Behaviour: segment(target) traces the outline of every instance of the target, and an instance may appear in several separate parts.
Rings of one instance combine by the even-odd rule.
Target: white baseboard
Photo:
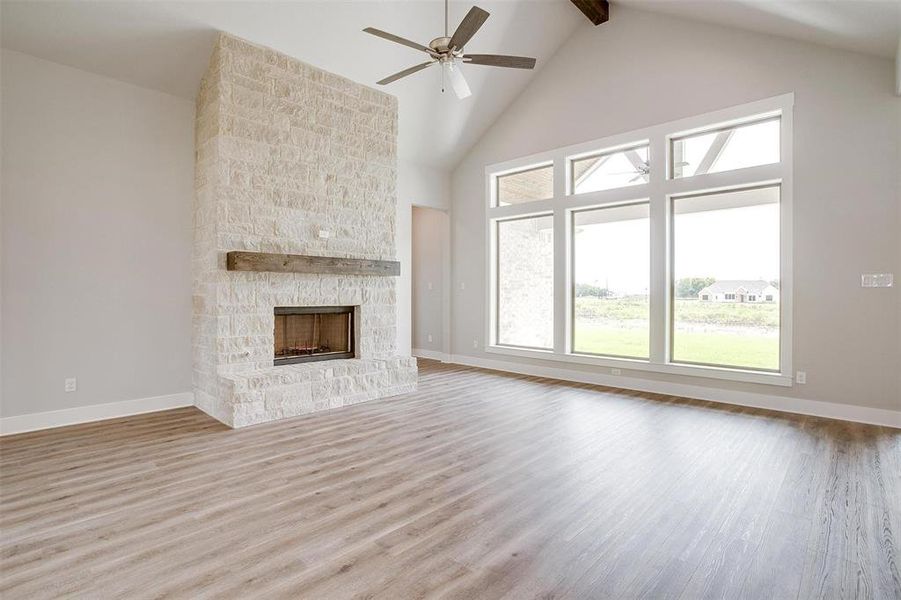
[[[516,363],[509,361],[482,358],[463,355],[450,355],[446,362],[514,373],[591,384],[711,401],[721,403],[863,423],[897,428],[901,428],[901,411],[856,406],[789,397],[708,387],[587,372],[557,367]]]
[[[878,425],[901,429],[901,411],[896,411],[803,399],[683,384],[623,377],[548,366],[523,364],[514,362],[461,355],[449,355],[439,352],[421,349],[412,349],[414,356],[458,364],[534,376],[698,399],[722,403]],[[161,396],[0,418],[0,436],[127,416],[195,405],[192,391]]]
[[[195,405],[193,391],[174,394],[101,404],[0,418],[0,435],[7,435],[115,418]]]
[[[437,360],[443,362],[449,362],[449,355],[443,352],[424,349],[412,348],[411,354],[416,357]]]

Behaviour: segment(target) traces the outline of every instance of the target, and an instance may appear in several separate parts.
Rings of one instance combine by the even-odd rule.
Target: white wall
[[[401,263],[401,274],[399,278],[397,290],[397,350],[399,355],[410,355],[412,348],[412,318],[413,310],[412,287],[413,283],[412,276],[412,215],[413,206],[423,206],[446,210],[450,204],[450,186],[448,173],[436,168],[407,161],[399,161],[397,191],[398,195],[396,220],[398,259]]]
[[[398,164],[398,195],[402,202],[407,202],[413,205],[434,208],[441,210],[446,210],[451,206],[450,185],[450,176],[448,172],[434,167],[401,160]]]
[[[191,210],[193,191],[193,102],[3,49],[2,54],[2,209],[0,213],[2,249],[2,350],[0,354],[0,415],[5,417],[190,391]],[[412,329],[411,270],[411,221],[413,204],[446,209],[450,203],[448,173],[404,160],[398,164],[397,249],[402,266],[398,286],[398,353],[410,354]],[[112,350],[124,335],[139,342],[129,353]],[[53,340],[54,353],[35,359],[43,340]],[[78,392],[63,393],[64,378],[78,377]]]
[[[901,96],[901,36],[899,36],[898,44],[896,52],[895,65],[895,70],[896,94]]]
[[[0,413],[4,417],[186,392],[191,390],[191,211],[193,192],[193,102],[9,51],[2,50],[2,403]],[[78,391],[69,394],[63,391],[65,377],[78,377]]]
[[[484,345],[485,224],[484,167],[488,164],[794,91],[794,160],[794,355],[795,369],[807,371],[808,385],[785,388],[623,371],[623,387],[652,380],[887,409],[901,409],[898,369],[901,359],[899,288],[871,290],[859,288],[860,272],[901,272],[899,257],[899,130],[893,126],[901,114],[901,102],[894,94],[893,62],[769,36],[646,13],[617,6],[609,23],[597,28],[584,25],[549,61],[524,92],[466,156],[452,175],[453,223],[453,353],[485,361],[500,358],[472,348],[474,340]],[[521,368],[542,368],[556,363],[504,357]],[[592,373],[598,368],[565,364],[572,371]]]
[[[446,353],[445,326],[445,278],[448,270],[449,216],[447,212],[431,208],[413,207],[412,245],[413,303],[412,319],[413,327],[413,349],[437,353]]]

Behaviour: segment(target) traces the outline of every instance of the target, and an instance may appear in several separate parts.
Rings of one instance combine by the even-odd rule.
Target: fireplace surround
[[[195,153],[193,345],[195,405],[231,427],[241,427],[345,406],[413,391],[417,381],[416,359],[398,352],[396,241],[396,172],[397,102],[393,97],[227,34],[219,35],[197,99]],[[290,332],[284,308],[336,306],[339,312],[320,315],[318,326],[301,313]],[[329,331],[346,329],[346,337]],[[311,355],[329,360],[306,360]]]

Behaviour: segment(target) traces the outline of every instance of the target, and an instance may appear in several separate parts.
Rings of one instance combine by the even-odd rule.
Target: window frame
[[[574,196],[580,196],[593,193],[592,191],[580,192],[575,192],[575,163],[578,161],[606,156],[611,156],[617,154],[639,149],[649,148],[649,140],[644,139],[631,144],[627,144],[615,147],[603,148],[599,150],[578,155],[567,156],[566,161],[567,174],[566,185],[567,195]],[[628,184],[617,188],[606,188],[598,191],[607,191],[611,189],[619,189],[641,185],[646,185],[647,182],[641,183]]]
[[[605,358],[619,360],[648,360],[641,357],[635,357],[623,355],[603,354],[596,354],[585,352],[580,352],[575,349],[575,330],[576,326],[575,309],[575,291],[576,287],[575,274],[575,243],[576,215],[585,212],[633,206],[647,206],[649,214],[649,228],[650,226],[650,201],[648,197],[640,200],[598,206],[580,207],[567,211],[568,224],[567,229],[570,233],[568,244],[568,256],[569,278],[567,282],[568,288],[568,296],[573,299],[566,305],[569,312],[567,339],[567,354],[580,357],[599,358]],[[650,309],[649,311],[649,330],[650,328]]]
[[[489,353],[559,362],[782,386],[792,386],[792,206],[793,184],[792,119],[794,94],[782,95],[543,152],[486,166],[484,214],[486,228],[484,350]],[[764,185],[780,185],[780,372],[774,372],[672,362],[670,354],[673,298],[672,263],[672,201],[674,197]],[[639,359],[578,354],[571,352],[573,324],[572,215],[574,211],[647,201],[650,209],[650,359]],[[553,214],[554,272],[554,349],[538,350],[498,345],[496,341],[497,303],[496,222],[513,218]],[[672,177],[672,139],[760,121],[780,117],[780,162],[679,178]],[[573,194],[571,160],[645,145],[649,146],[650,181],[624,187]],[[496,206],[496,177],[553,163],[553,198],[503,206]]]
[[[518,221],[539,218],[552,217],[552,214],[546,213],[537,213],[518,216],[502,219],[497,219],[492,222],[494,246],[494,266],[495,278],[494,276],[495,287],[494,304],[492,308],[493,314],[497,314],[500,308],[500,298],[497,292],[497,273],[500,262],[500,256],[497,250],[500,239],[500,224]],[[493,339],[496,347],[505,349],[524,350],[534,352],[548,352],[553,350],[553,348],[545,348],[537,346],[528,346],[505,343],[500,342],[500,324],[499,320],[495,318],[493,322]],[[552,285],[556,288],[556,280],[554,280]]]
[[[550,166],[553,167],[552,161],[545,160],[537,163],[511,168],[501,172],[494,172],[492,180],[492,189],[490,195],[491,206],[495,208],[502,207],[499,196],[500,188],[500,180],[504,177],[532,172],[544,169]],[[509,203],[502,206],[514,206],[527,205],[536,202],[544,202],[550,199],[538,199],[536,200],[527,200],[523,202],[519,202]],[[554,186],[556,189],[556,170],[554,170]]]
[[[668,196],[668,202],[671,215],[667,223],[670,242],[667,260],[671,272],[675,270],[675,254],[673,244],[675,237],[675,220],[672,216],[674,204],[681,198],[689,198],[701,196],[768,188],[777,188],[780,206],[780,220],[782,216],[781,208],[782,188],[782,183],[769,182],[764,184],[749,184],[706,192],[692,192]],[[675,290],[672,284],[669,292],[670,308],[667,316],[668,338],[667,356],[670,363],[678,365],[687,365],[731,369],[756,373],[782,374],[783,370],[781,362],[783,358],[782,351],[781,327],[783,323],[783,307],[781,303],[779,307],[780,315],[780,370],[756,369],[742,369],[741,367],[688,361],[678,361],[673,358],[675,341]],[[740,287],[731,293],[723,293],[723,302],[741,304],[752,301],[756,296],[747,292],[743,293],[744,287]],[[780,281],[784,267],[781,260],[782,242],[781,238],[784,234],[780,226]],[[675,279],[671,277],[671,284]]]
[[[667,161],[668,177],[676,180],[675,173],[676,167],[674,163],[675,157],[675,142],[693,137],[709,134],[714,134],[749,126],[768,123],[775,121],[781,121],[781,113],[772,112],[733,121],[722,125],[698,129],[668,136]],[[708,172],[700,175],[679,176],[679,179],[696,177],[712,173]],[[775,163],[765,163],[759,166],[781,162],[781,146],[780,149],[780,160]],[[717,171],[716,173],[729,171]]]

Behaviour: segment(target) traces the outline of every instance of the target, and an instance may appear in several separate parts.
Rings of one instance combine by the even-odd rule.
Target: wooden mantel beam
[[[597,26],[609,20],[609,6],[607,0],[571,0],[573,4],[577,6],[594,25]]]
[[[400,263],[396,261],[376,260],[329,257],[255,252],[233,251],[227,253],[227,271],[252,271],[321,274],[400,276]]]

